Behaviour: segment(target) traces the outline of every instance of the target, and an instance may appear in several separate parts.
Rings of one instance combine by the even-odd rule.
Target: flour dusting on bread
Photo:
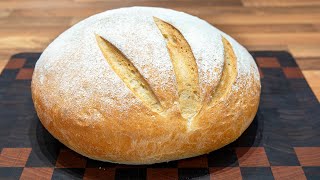
[[[32,95],[36,110],[43,125],[60,141],[72,149],[91,158],[106,161],[131,164],[147,164],[167,161],[190,157],[206,153],[219,148],[233,141],[240,136],[252,121],[258,108],[260,92],[260,79],[257,67],[252,57],[246,49],[229,36],[203,20],[185,13],[162,8],[140,7],[132,7],[107,11],[90,17],[71,27],[54,40],[44,51],[36,64],[32,81]],[[179,102],[178,84],[172,60],[168,51],[166,39],[155,22],[154,17],[158,18],[176,29],[184,38],[193,54],[192,63],[198,68],[185,70],[192,73],[189,77],[198,78],[197,84],[186,84],[196,96],[189,102],[185,101],[184,106],[186,110],[193,109],[182,118],[181,107],[183,103]],[[127,66],[135,66],[130,71],[123,71],[122,65],[117,69],[111,66],[110,59],[106,59],[96,39],[96,35],[107,41],[123,55],[123,62],[127,62]],[[230,44],[229,52],[234,52],[236,72],[229,70],[232,80],[228,81],[228,74],[222,79],[226,59],[223,41],[224,37]],[[227,89],[224,93],[216,98],[212,106],[205,105],[209,98],[218,85],[225,82],[230,83],[226,86],[220,86],[222,90]],[[153,105],[160,103],[162,107],[158,110],[152,110]],[[137,92],[148,92],[149,96],[138,96]],[[140,85],[136,87],[137,79],[141,80]],[[140,73],[129,78],[130,73]],[[151,97],[152,101],[146,101],[145,97]],[[188,92],[185,98],[189,99]],[[125,82],[123,78],[130,79]],[[197,73],[192,72],[197,69]]]

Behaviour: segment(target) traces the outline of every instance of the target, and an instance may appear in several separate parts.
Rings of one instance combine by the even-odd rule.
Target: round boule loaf
[[[236,140],[251,123],[257,111],[260,97],[260,79],[257,67],[252,57],[246,49],[229,36],[201,19],[181,12],[162,8],[140,7],[132,7],[106,11],[83,20],[61,34],[44,51],[35,66],[32,81],[32,96],[37,113],[44,127],[57,139],[71,149],[83,155],[96,160],[128,164],[149,164],[191,157],[211,152]]]

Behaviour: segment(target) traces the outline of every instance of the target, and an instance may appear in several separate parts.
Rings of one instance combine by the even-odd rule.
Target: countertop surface
[[[91,15],[107,10],[121,7],[132,6],[155,6],[169,8],[185,12],[199,17],[209,22],[233,37],[250,50],[284,50],[292,53],[311,88],[319,100],[320,100],[320,16],[320,1],[316,0],[306,0],[302,1],[296,0],[262,0],[258,1],[252,0],[199,0],[195,1],[189,0],[138,0],[134,1],[124,0],[110,0],[106,1],[98,0],[58,0],[52,1],[26,0],[22,1],[8,0],[1,0],[0,5],[0,72],[8,61],[11,55],[21,52],[41,52],[58,35],[77,22]]]

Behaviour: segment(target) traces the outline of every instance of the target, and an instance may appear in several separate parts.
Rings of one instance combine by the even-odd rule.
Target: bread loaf
[[[32,95],[36,111],[44,127],[57,139],[71,149],[83,155],[96,160],[128,164],[149,164],[191,157],[211,152],[236,140],[251,123],[257,111],[260,95],[260,79],[257,67],[253,59],[246,49],[229,36],[199,18],[180,12],[167,9],[146,7],[133,7],[107,11],[85,19],[64,32],[47,47],[36,64],[32,80]]]

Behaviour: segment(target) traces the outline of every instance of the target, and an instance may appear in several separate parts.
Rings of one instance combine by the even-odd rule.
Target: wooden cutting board
[[[261,100],[258,112],[252,124],[237,141],[221,149],[208,154],[193,158],[146,166],[131,166],[108,163],[91,160],[80,155],[67,148],[51,136],[42,126],[34,110],[30,90],[30,83],[34,66],[41,53],[22,53],[13,55],[0,77],[0,179],[34,179],[38,178],[57,179],[170,179],[188,179],[192,178],[209,179],[281,179],[285,178],[292,179],[320,179],[320,105],[309,87],[295,61],[288,52],[261,52],[251,52],[257,62],[261,75],[262,89]]]

